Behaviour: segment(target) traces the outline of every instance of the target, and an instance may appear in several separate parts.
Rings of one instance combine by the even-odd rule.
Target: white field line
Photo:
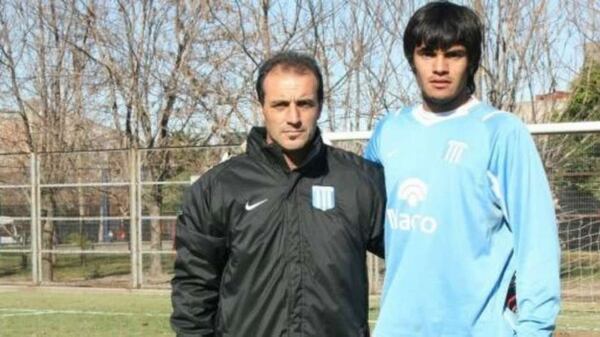
[[[17,292],[21,291],[26,292],[63,293],[67,293],[71,294],[76,293],[85,293],[100,294],[104,293],[115,294],[134,294],[147,295],[170,296],[172,290],[168,289],[137,289],[115,288],[72,287],[64,286],[42,286],[20,285],[0,285],[0,293],[7,292]]]
[[[168,314],[139,313],[123,312],[109,312],[97,311],[75,310],[61,310],[39,309],[6,308],[0,308],[0,317],[27,316],[43,315],[56,314],[79,315],[111,316],[134,316],[157,317],[166,317],[171,316]]]

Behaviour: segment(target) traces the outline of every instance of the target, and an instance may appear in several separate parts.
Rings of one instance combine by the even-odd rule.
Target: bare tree
[[[90,142],[84,123],[84,107],[92,100],[94,88],[84,80],[87,69],[87,60],[81,53],[71,48],[67,41],[75,40],[84,45],[88,37],[86,29],[77,25],[71,10],[64,2],[54,1],[29,1],[25,2],[6,2],[0,16],[0,47],[2,72],[8,75],[3,85],[9,89],[3,98],[12,102],[22,121],[25,141],[20,148],[32,152],[45,152],[62,151],[85,146]],[[52,249],[56,241],[57,234],[54,222],[52,218],[59,208],[56,191],[46,189],[42,195],[42,214],[44,218],[42,229],[43,249]],[[69,163],[58,154],[50,155],[42,162],[43,182],[52,183],[64,182],[67,177]],[[52,280],[55,256],[44,253],[42,267],[45,280]]]

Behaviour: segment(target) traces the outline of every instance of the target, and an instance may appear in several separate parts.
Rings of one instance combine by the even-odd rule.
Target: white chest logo
[[[326,211],[335,207],[335,188],[332,186],[328,186],[312,185],[312,206],[317,209],[324,211]]]
[[[468,150],[468,145],[465,143],[453,140],[449,140],[444,157],[444,160],[452,164],[458,164],[461,160],[464,153],[467,148]]]
[[[428,187],[424,182],[417,178],[409,178],[404,181],[400,186],[397,191],[397,195],[400,200],[405,200],[410,207],[416,207],[418,204],[426,199],[428,191]]]
[[[268,199],[265,199],[258,202],[251,204],[248,202],[246,202],[245,207],[246,210],[249,211],[250,211],[258,207],[264,203],[268,201]]]

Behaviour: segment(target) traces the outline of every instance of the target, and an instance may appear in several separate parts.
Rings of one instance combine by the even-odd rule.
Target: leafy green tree
[[[590,62],[583,67],[582,71],[578,77],[573,83],[571,97],[566,110],[562,115],[560,121],[566,122],[571,121],[592,121],[600,119],[600,62]]]

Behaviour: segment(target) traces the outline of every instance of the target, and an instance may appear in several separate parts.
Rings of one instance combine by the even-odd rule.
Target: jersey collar
[[[415,106],[412,111],[412,116],[420,123],[425,126],[429,126],[445,121],[459,117],[468,115],[470,109],[481,102],[478,99],[472,96],[467,102],[456,109],[451,111],[434,113],[435,112],[425,111],[422,104]]]

